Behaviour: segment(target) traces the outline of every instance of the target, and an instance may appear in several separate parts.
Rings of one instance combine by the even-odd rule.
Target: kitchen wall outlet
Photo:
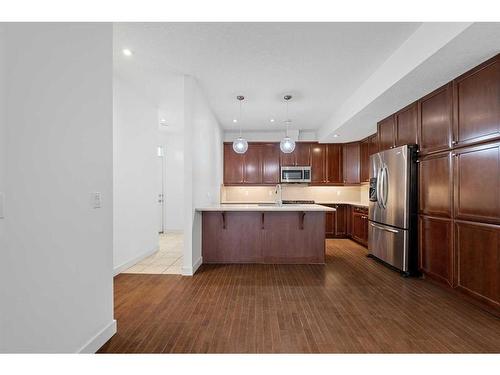
[[[0,219],[3,219],[4,217],[4,205],[5,207],[4,200],[4,193],[2,192],[0,192]]]
[[[101,194],[100,192],[92,192],[91,195],[92,206],[94,209],[101,208],[102,205]]]

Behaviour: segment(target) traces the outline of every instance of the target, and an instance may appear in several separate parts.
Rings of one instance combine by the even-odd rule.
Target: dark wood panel
[[[262,146],[259,144],[249,144],[248,149],[244,155],[244,182],[247,184],[262,184],[263,181],[262,176]]]
[[[366,257],[366,250],[352,241],[346,240],[327,240],[327,265],[258,265],[250,264],[218,265],[203,265],[193,277],[175,275],[120,274],[114,278],[114,315],[118,323],[117,333],[100,349],[100,353],[344,353],[498,353],[500,346],[500,320],[445,289],[418,278],[403,278],[397,273]]]
[[[336,212],[326,212],[325,217],[325,232],[326,238],[334,238],[335,236],[335,230]]]
[[[242,184],[244,181],[244,155],[235,153],[232,147],[232,143],[224,143],[224,184],[228,185],[233,184]]]
[[[361,182],[368,182],[369,180],[370,158],[369,160],[370,152],[370,138],[366,138],[360,142],[360,178]]]
[[[457,260],[457,287],[462,290],[474,296],[495,307],[500,307],[500,226],[462,222],[459,221],[455,223],[455,245]]]
[[[296,165],[301,166],[307,166],[311,165],[311,143],[305,142],[297,142],[295,151],[296,157]]]
[[[496,223],[500,223],[500,143],[495,143],[463,148],[455,150],[454,165],[454,186],[455,218],[465,220]]]
[[[372,155],[379,152],[378,138],[378,134],[376,133],[369,137],[370,142],[369,155]]]
[[[368,237],[368,210],[364,208],[353,206],[351,209],[351,235],[354,240],[367,247]]]
[[[343,184],[343,155],[342,144],[327,144],[327,182],[331,184]]]
[[[379,151],[383,151],[394,147],[395,143],[395,119],[393,114],[387,118],[381,121],[377,124],[377,128],[378,140]]]
[[[262,145],[262,164],[263,162],[262,171],[262,180],[263,184],[278,184],[280,181],[280,151],[278,143],[271,143]]]
[[[395,114],[395,142],[396,146],[400,146],[408,144],[417,144],[417,102],[415,102],[401,110]]]
[[[347,217],[350,212],[349,210],[349,206],[340,204],[336,205],[335,228],[335,232],[334,237],[341,238],[345,237],[348,235],[347,230]]]
[[[419,161],[419,213],[434,216],[442,216],[451,218],[452,214],[453,173],[452,170],[452,157],[451,152],[446,152],[422,158]]]
[[[449,149],[452,145],[452,127],[453,95],[452,84],[450,83],[425,96],[419,100],[419,121],[419,144],[420,154],[442,151]]]
[[[235,262],[244,263],[252,263],[260,261],[262,257],[261,213],[257,212],[204,212],[202,216],[202,253],[203,261],[207,263],[231,263]]]
[[[325,249],[325,212],[265,212],[265,228],[263,231],[263,243],[262,247],[263,263],[285,263],[292,264],[296,263],[300,264],[307,263],[324,263]]]
[[[347,143],[343,145],[343,175],[345,184],[356,184],[360,183],[360,146],[359,142],[353,142],[351,143]]]
[[[489,140],[500,137],[500,54],[459,77],[453,81],[454,93],[454,107],[455,113],[454,120],[454,141],[458,145],[462,145],[470,143]]]
[[[453,236],[452,232],[453,224],[451,219],[448,219],[419,215],[419,267],[421,271],[431,277],[450,286],[453,284]]]
[[[313,144],[310,146],[311,158],[311,184],[323,184],[327,182],[327,144]]]

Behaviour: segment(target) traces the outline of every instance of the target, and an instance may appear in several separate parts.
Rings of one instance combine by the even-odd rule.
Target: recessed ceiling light
[[[122,51],[123,55],[129,57],[133,55],[132,51],[130,49],[126,48],[122,49]]]
[[[332,136],[336,138],[340,136],[338,134],[334,134],[334,135]]]
[[[270,121],[272,123],[275,121],[274,118],[271,118]]]
[[[233,123],[237,123],[237,119],[235,119],[237,118],[233,119]]]

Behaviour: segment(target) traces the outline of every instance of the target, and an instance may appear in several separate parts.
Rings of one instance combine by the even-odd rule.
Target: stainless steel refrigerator
[[[369,255],[374,257],[395,268],[405,275],[416,273],[418,252],[417,245],[417,149],[417,145],[405,145],[377,153],[370,157],[369,219],[368,236],[368,245]]]

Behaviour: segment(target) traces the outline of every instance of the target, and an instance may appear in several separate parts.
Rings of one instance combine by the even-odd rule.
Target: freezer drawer
[[[400,229],[369,221],[368,232],[368,250],[370,254],[399,269],[404,272],[409,272],[408,249],[408,230]]]

